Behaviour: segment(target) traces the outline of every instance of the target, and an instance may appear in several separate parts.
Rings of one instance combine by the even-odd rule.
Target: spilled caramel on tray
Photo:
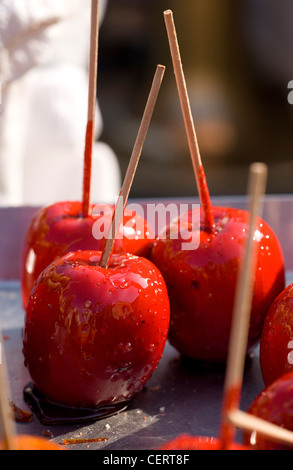
[[[33,414],[20,408],[12,401],[9,402],[12,412],[13,418],[16,422],[23,423],[31,422],[33,419]]]
[[[106,437],[101,437],[99,438],[76,438],[62,439],[62,444],[66,445],[79,444],[85,444],[101,442],[107,441],[109,439]]]
[[[131,400],[116,403],[112,403],[108,405],[101,406],[90,408],[89,407],[81,408],[71,406],[67,406],[56,403],[49,400],[36,389],[32,383],[28,383],[24,389],[24,397],[26,401],[32,408],[35,413],[42,424],[54,425],[61,424],[72,424],[85,423],[95,421],[109,417],[126,409]]]

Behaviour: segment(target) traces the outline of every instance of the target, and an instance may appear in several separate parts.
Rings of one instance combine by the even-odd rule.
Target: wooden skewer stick
[[[83,193],[82,210],[85,217],[89,215],[91,182],[92,158],[92,154],[94,138],[96,107],[97,81],[98,57],[99,22],[99,0],[92,0],[91,15],[91,30],[90,43],[89,66],[89,79],[88,102],[88,112],[86,134],[85,142],[84,163],[83,188]]]
[[[9,400],[10,392],[10,388],[9,383],[7,366],[4,348],[3,341],[2,332],[0,331],[0,384],[0,440],[2,440],[4,449],[7,450],[14,450],[13,438],[16,434],[14,424],[10,416]]]
[[[227,419],[227,413],[239,407],[247,345],[250,316],[253,292],[254,274],[256,264],[254,238],[257,215],[261,212],[261,205],[265,190],[267,175],[267,168],[265,164],[261,163],[255,163],[250,166],[250,173],[248,189],[248,195],[250,198],[250,207],[249,212],[250,216],[248,233],[246,243],[243,262],[239,272],[235,297],[233,316],[231,329],[226,373],[225,377],[222,427],[221,438],[224,448],[233,441],[235,429],[228,424]]]
[[[195,176],[200,199],[203,210],[205,221],[205,228],[212,230],[214,223],[214,219],[211,207],[211,203],[207,184],[201,158],[198,142],[191,110],[181,58],[172,10],[165,10],[164,16],[168,37],[175,75],[186,131]]]
[[[281,443],[293,446],[293,432],[289,430],[285,429],[280,426],[274,424],[263,419],[237,409],[234,409],[227,413],[227,419],[233,426],[246,431],[254,432],[258,433],[271,440],[275,442]]]
[[[111,224],[106,241],[105,247],[103,251],[100,263],[101,266],[107,268],[108,266],[113,249],[115,240],[123,215],[124,210],[126,206],[129,194],[134,177],[147,133],[155,106],[159,91],[165,71],[165,66],[158,64],[154,77],[151,89],[140,126],[134,147],[120,193],[116,203],[114,212]]]

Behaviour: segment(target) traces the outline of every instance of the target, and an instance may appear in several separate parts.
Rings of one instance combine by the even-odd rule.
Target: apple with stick
[[[179,436],[164,444],[160,449],[167,450],[178,450],[182,449],[189,450],[249,450],[249,447],[236,442],[236,427],[229,422],[230,413],[238,412],[242,388],[244,363],[246,354],[246,345],[248,334],[251,309],[253,286],[253,274],[256,268],[255,246],[253,240],[257,215],[259,208],[260,200],[264,193],[266,177],[266,167],[262,164],[253,164],[250,169],[250,177],[248,190],[251,197],[251,206],[249,212],[249,229],[246,235],[245,246],[245,250],[242,255],[239,272],[237,279],[237,287],[233,301],[233,314],[231,330],[229,341],[229,347],[225,379],[219,435],[217,437],[211,436],[194,436],[186,434]]]
[[[32,219],[23,242],[21,257],[21,284],[23,309],[25,309],[34,284],[42,271],[55,259],[69,252],[81,249],[88,250],[103,250],[105,239],[96,240],[92,233],[94,224],[98,221],[102,213],[105,232],[109,229],[115,205],[91,204],[90,199],[92,160],[92,151],[94,135],[95,121],[98,48],[99,4],[98,0],[92,0],[91,21],[91,32],[89,70],[88,118],[85,141],[83,187],[82,201],[61,201],[39,210]],[[129,228],[130,220],[133,220],[131,233],[120,227],[121,236],[117,238],[114,248],[116,252],[127,252],[136,254],[140,256],[148,256],[153,242],[154,236],[152,229],[140,214],[131,212],[126,209],[122,219]]]
[[[174,224],[163,230],[163,236],[158,235],[152,250],[151,259],[163,274],[168,288],[171,306],[171,319],[169,335],[170,342],[184,355],[203,361],[218,362],[225,362],[227,358],[228,345],[237,275],[244,250],[244,244],[248,229],[248,211],[212,206],[202,163],[190,108],[172,13],[169,9],[164,13],[179,95],[201,204],[200,224],[189,229],[200,232],[200,243],[198,248],[182,250],[180,237],[176,240],[171,231],[179,229]],[[248,348],[252,347],[260,337],[264,319],[272,302],[283,289],[285,284],[285,277],[283,253],[277,237],[265,221],[258,217],[254,239],[256,248],[257,266],[253,289],[253,299]]]
[[[135,172],[163,76],[165,67],[158,66],[135,145],[115,209],[110,229],[112,236],[108,236],[103,251],[79,251],[70,253],[52,262],[40,275],[34,287],[27,307],[25,323],[23,347],[25,362],[36,389],[53,403],[80,408],[94,408],[127,402],[139,392],[155,370],[162,355],[167,337],[170,317],[170,307],[166,285],[160,272],[148,259],[127,253],[123,254],[114,253],[114,242],[117,235]]]
[[[262,198],[264,194],[267,171],[266,164],[254,163],[250,168],[250,176],[248,190],[251,197],[249,213],[249,225],[237,281],[237,284],[233,306],[233,313],[226,368],[219,433],[217,437],[211,436],[194,436],[184,433],[161,445],[160,450],[221,450],[288,449],[293,447],[292,417],[293,413],[293,408],[291,404],[292,386],[292,373],[284,376],[262,393],[255,401],[247,412],[241,411],[240,407],[244,376],[245,362],[253,295],[254,273],[257,268],[256,247],[254,243],[254,237],[255,229]],[[243,430],[243,444],[236,441],[236,429]]]

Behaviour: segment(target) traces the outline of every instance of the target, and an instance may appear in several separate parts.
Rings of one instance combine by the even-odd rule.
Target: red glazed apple
[[[70,253],[54,262],[41,273],[34,287],[28,303],[25,321],[23,349],[25,362],[36,389],[49,400],[63,405],[77,407],[91,407],[122,402],[130,399],[141,390],[155,369],[162,355],[168,332],[170,311],[167,290],[162,276],[156,267],[147,259],[128,254],[113,254],[108,269],[99,266],[101,252],[81,251],[76,253]]]
[[[260,361],[263,378],[266,387],[281,376],[293,370],[293,284],[285,288],[272,304],[270,308],[264,324],[260,342]]]
[[[248,411],[250,414],[286,429],[293,431],[293,373],[291,372],[280,377],[272,383],[263,391],[259,395],[253,402]],[[288,446],[279,442],[275,442],[255,432],[251,433],[244,433],[244,444],[256,450],[292,450],[292,447]]]
[[[169,294],[171,309],[169,340],[179,352],[194,359],[215,362],[226,362],[237,277],[241,260],[244,255],[245,243],[248,227],[248,212],[230,208],[213,207],[214,225],[211,229],[207,229],[201,220],[199,248],[182,250],[182,240],[171,235],[173,231],[178,231],[178,222],[174,222],[163,236],[158,236],[153,246],[151,259],[164,276]],[[255,233],[255,242],[257,253],[257,263],[248,344],[248,348],[254,345],[259,338],[265,317],[272,302],[284,288],[284,266],[282,250],[277,238],[271,229],[262,219],[258,219],[258,228]],[[200,227],[194,227],[195,232]]]
[[[52,261],[72,251],[83,250],[103,250],[104,245],[114,210],[114,206],[100,205],[93,205],[89,216],[83,216],[82,202],[60,202],[39,210],[33,218],[28,229],[23,245],[21,260],[21,281],[23,308],[25,309],[33,286],[39,275]],[[154,236],[152,230],[145,220],[138,213],[134,214],[126,209],[124,213],[123,228],[121,226],[120,232],[115,241],[114,252],[127,252],[141,256],[148,256],[152,245]],[[100,231],[100,238],[93,236],[93,230]]]
[[[221,450],[221,441],[217,438],[210,437],[192,436],[183,434],[164,444],[159,450]],[[245,446],[237,443],[233,443],[227,450],[250,450]]]

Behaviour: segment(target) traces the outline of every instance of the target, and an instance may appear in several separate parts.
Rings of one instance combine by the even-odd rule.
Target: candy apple
[[[217,362],[226,361],[227,356],[236,282],[241,260],[244,255],[244,242],[247,236],[249,215],[247,211],[230,208],[212,207],[214,222],[213,228],[204,226],[202,212],[200,226],[189,225],[189,233],[200,229],[200,242],[198,248],[186,246],[186,236],[184,235],[185,250],[183,248],[182,231],[178,227],[184,218],[183,225],[187,226],[188,220],[193,220],[190,214],[176,220],[156,238],[152,251],[151,259],[163,275],[168,289],[171,308],[169,339],[173,346],[182,354],[198,360]],[[272,302],[283,289],[285,284],[283,255],[278,239],[266,222],[258,218],[254,239],[257,261],[254,284],[252,308],[248,342],[248,350],[254,345],[259,338],[265,317]],[[178,237],[173,235],[178,233]]]
[[[33,286],[39,275],[53,260],[71,251],[84,250],[103,250],[104,245],[114,210],[114,206],[104,205],[93,205],[88,217],[83,215],[81,202],[64,201],[56,203],[41,209],[34,216],[30,224],[23,243],[21,258],[21,281],[23,308],[25,309]],[[154,236],[151,228],[141,215],[126,209],[120,231],[115,240],[114,252],[127,252],[141,256],[148,256],[152,245]],[[95,235],[95,223],[97,226]]]
[[[36,389],[51,401],[68,406],[77,407],[97,407],[129,400],[141,390],[156,368],[163,353],[168,331],[170,311],[168,294],[162,275],[152,263],[145,258],[127,254],[113,254],[108,269],[102,268],[99,264],[102,252],[81,251],[68,254],[52,263],[40,275],[34,287],[28,303],[25,320],[23,350],[26,365]]]
[[[284,289],[272,304],[265,320],[260,342],[260,361],[262,374],[265,385],[267,386],[281,376],[293,370],[293,284],[291,284]]]
[[[159,450],[221,450],[221,443],[220,439],[212,437],[193,436],[183,434],[164,444]],[[238,443],[233,443],[227,450],[248,450],[248,447]]]
[[[260,393],[249,408],[248,413],[284,428],[293,431],[293,372],[281,376],[273,382]],[[286,450],[293,449],[288,445],[286,445],[279,442],[274,442],[256,432],[251,433],[246,432],[243,439],[245,444],[256,450]]]

